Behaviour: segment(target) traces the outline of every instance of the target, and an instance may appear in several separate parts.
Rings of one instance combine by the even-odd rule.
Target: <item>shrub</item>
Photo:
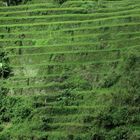
[[[106,136],[106,140],[128,140],[130,135],[132,134],[130,133],[132,133],[130,129],[124,126],[122,127],[117,127],[114,129],[112,129],[109,133],[108,132]]]
[[[25,3],[30,0],[2,0],[7,3],[7,6],[13,5],[17,5],[23,3]]]
[[[55,0],[60,4],[62,4],[68,0]]]

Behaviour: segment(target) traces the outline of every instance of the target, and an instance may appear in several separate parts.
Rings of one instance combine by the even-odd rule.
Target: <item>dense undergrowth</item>
[[[40,3],[36,0],[32,0],[23,5],[4,7],[0,7],[0,61],[0,75],[1,79],[0,96],[0,140],[140,140],[140,85],[139,81],[140,73],[139,69],[140,63],[139,42],[140,28],[139,23],[140,19],[139,12],[140,3],[139,0],[122,0],[118,1],[112,0],[95,0],[89,1],[75,0],[41,0]]]

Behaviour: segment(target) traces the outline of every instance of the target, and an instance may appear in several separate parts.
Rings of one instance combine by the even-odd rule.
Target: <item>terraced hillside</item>
[[[140,64],[140,13],[140,0],[76,0],[54,1],[50,0],[42,1],[32,0],[23,5],[5,7],[1,5],[0,10],[0,75],[1,79],[0,98],[0,140],[140,140],[140,84],[139,82],[140,74],[139,68]]]

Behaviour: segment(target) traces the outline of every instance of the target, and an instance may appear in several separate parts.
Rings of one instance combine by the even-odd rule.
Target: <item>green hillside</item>
[[[0,2],[0,96],[0,140],[140,140],[140,69],[140,0],[26,0],[15,2],[11,2],[8,7],[2,0]]]

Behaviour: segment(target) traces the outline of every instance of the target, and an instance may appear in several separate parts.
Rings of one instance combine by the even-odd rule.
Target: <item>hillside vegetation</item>
[[[0,15],[0,93],[0,140],[140,140],[140,68],[140,0],[28,0],[18,2],[16,6],[12,2],[10,6],[5,6],[1,0]]]

